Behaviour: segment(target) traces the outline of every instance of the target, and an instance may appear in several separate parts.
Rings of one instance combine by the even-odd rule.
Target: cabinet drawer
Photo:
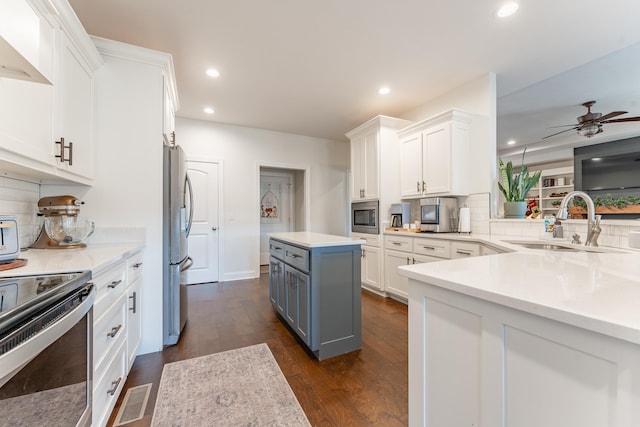
[[[464,258],[469,257],[480,256],[480,251],[481,245],[476,243],[458,242],[452,242],[451,247],[451,258]]]
[[[282,242],[275,240],[271,239],[269,245],[270,255],[278,259],[283,260],[284,260],[284,250],[285,244]]]
[[[142,251],[133,255],[127,259],[127,282],[132,283],[142,274],[143,258],[143,253]]]
[[[409,237],[390,235],[385,235],[384,238],[385,245],[385,249],[390,249],[398,251],[411,252],[413,251],[412,244],[413,239]]]
[[[363,243],[363,245],[378,247],[380,246],[380,236],[378,235],[369,234],[357,233],[352,233],[352,238],[357,239],[363,240],[367,243]]]
[[[443,258],[450,259],[451,243],[452,242],[438,239],[418,238],[414,240],[413,251],[417,254],[432,256]]]
[[[113,358],[109,360],[109,364],[102,378],[94,378],[95,384],[93,395],[92,420],[92,426],[104,426],[108,420],[110,413],[113,408],[124,385],[126,378],[126,350],[124,338],[116,351]]]
[[[109,307],[125,292],[127,284],[126,279],[127,272],[126,261],[122,260],[110,269],[94,277],[92,281],[96,287],[96,298],[94,306],[94,318],[100,318]]]
[[[112,355],[111,350],[125,333],[126,317],[127,313],[126,296],[124,293],[109,310],[105,312],[102,317],[96,319],[94,323],[93,340],[94,346],[93,350],[94,360],[94,368],[96,372],[102,371],[104,361],[110,359]]]
[[[284,247],[284,261],[290,265],[302,271],[307,272],[309,271],[309,252],[308,250],[285,244]]]

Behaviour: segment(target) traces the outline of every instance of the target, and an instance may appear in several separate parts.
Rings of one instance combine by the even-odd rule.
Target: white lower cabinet
[[[545,426],[628,427],[640,425],[640,398],[637,391],[640,383],[640,346],[624,341],[424,283],[410,280],[409,331],[409,425],[450,426],[505,426],[534,427]]]
[[[141,269],[143,252],[141,251],[124,260],[120,261],[94,275],[92,281],[96,288],[96,299],[94,305],[93,344],[93,393],[92,426],[105,426],[121,391],[141,340],[141,313],[140,294],[142,282]]]
[[[380,272],[382,264],[380,257],[380,247],[368,246],[363,245],[361,248],[362,253],[361,268],[361,278],[362,284],[376,291],[384,291],[384,285],[382,281]]]
[[[407,278],[398,274],[398,267],[406,265],[447,260],[452,259],[501,253],[497,249],[491,248],[477,242],[473,242],[425,237],[417,237],[395,234],[384,234],[384,289],[386,293],[406,301],[408,297],[408,289]]]

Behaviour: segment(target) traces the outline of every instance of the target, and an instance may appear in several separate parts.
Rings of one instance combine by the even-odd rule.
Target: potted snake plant
[[[519,174],[513,172],[513,164],[509,160],[506,164],[499,158],[499,167],[500,173],[498,186],[505,198],[504,208],[505,218],[524,218],[527,210],[527,203],[525,199],[528,193],[539,181],[541,175],[541,171],[537,171],[532,176],[524,162],[524,158],[526,151],[526,147],[522,155],[522,162]]]

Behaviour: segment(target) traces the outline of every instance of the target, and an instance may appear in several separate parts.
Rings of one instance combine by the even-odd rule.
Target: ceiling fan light
[[[581,136],[583,136],[589,138],[593,136],[598,133],[602,132],[601,126],[596,124],[591,124],[591,125],[581,127],[581,128],[577,129],[577,133]]]

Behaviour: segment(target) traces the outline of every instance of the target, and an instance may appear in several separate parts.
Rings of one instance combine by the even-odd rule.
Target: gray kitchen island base
[[[361,332],[360,243],[343,237],[322,235],[311,233],[280,233],[270,239],[270,301],[280,316],[309,348],[318,359],[322,360],[360,349],[362,345]],[[320,246],[317,242],[318,237],[325,237]]]

